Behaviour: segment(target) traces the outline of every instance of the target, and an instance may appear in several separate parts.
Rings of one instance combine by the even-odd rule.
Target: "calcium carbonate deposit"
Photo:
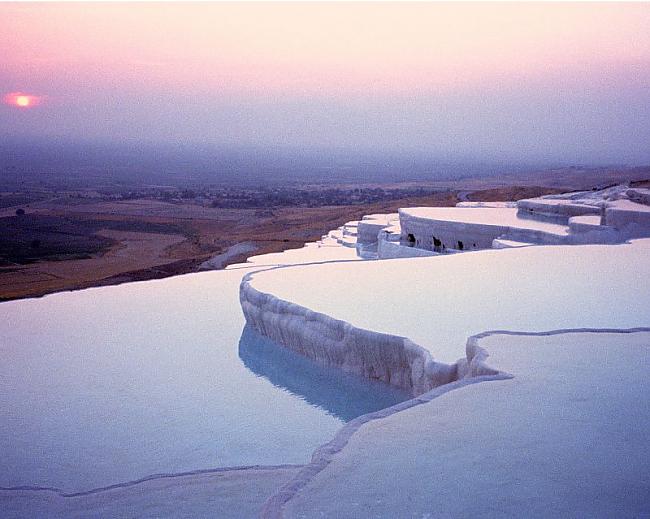
[[[417,398],[348,423],[333,440],[317,451],[312,461],[264,503],[262,517],[317,517],[550,516],[629,517],[650,515],[650,482],[645,432],[650,424],[648,380],[650,375],[650,200],[649,191],[618,186],[599,192],[587,192],[498,204],[467,204],[457,208],[406,208],[393,215],[367,217],[356,224],[359,254],[366,258],[403,258],[390,261],[305,265],[248,274],[240,286],[240,298],[247,322],[261,333],[316,362],[407,389]]]
[[[464,203],[455,208],[402,208],[398,213],[368,216],[346,224],[300,249],[253,257],[224,271],[0,304],[4,325],[0,442],[4,466],[0,505],[6,517],[166,516],[279,517],[636,517],[650,516],[650,478],[646,431],[650,426],[650,190],[617,186],[607,189],[510,202]],[[243,313],[233,310],[237,289]]]

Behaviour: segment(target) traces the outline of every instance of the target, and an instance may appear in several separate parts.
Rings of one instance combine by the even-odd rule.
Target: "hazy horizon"
[[[191,147],[290,150],[300,153],[411,155],[455,162],[562,164],[649,164],[650,158],[650,4],[644,4],[372,3],[192,3],[103,3],[10,3],[0,5],[0,91],[6,102],[0,105],[1,128],[15,139],[53,139],[68,142],[94,141],[126,146],[149,144]]]

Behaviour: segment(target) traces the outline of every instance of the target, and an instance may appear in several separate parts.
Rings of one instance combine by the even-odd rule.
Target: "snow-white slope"
[[[235,264],[228,266],[227,269],[234,269],[245,268],[253,266],[258,268],[335,261],[362,260],[355,248],[358,222],[351,221],[322,237],[319,241],[307,243],[301,248],[287,250],[277,253],[270,253],[248,257],[246,263]]]
[[[515,376],[511,378],[473,383],[469,379],[437,389],[396,414],[388,410],[347,425],[332,442],[317,452],[312,463],[265,504],[265,517],[321,517],[353,518],[442,517],[649,517],[650,513],[650,454],[647,448],[647,431],[650,426],[650,331],[631,333],[565,333],[536,336],[491,335],[479,342],[490,353],[488,363]]]
[[[411,259],[298,266],[256,273],[243,281],[240,292],[243,309],[249,323],[271,338],[321,362],[412,389],[417,394],[455,377],[455,362],[463,356],[466,337],[488,329],[537,331],[561,328],[590,327],[626,328],[647,325],[650,319],[650,239],[641,239],[628,244],[605,245],[528,247]]]
[[[281,467],[258,467],[209,471],[176,475],[163,475],[138,482],[71,496],[48,490],[0,490],[0,515],[5,519],[45,518],[51,519],[122,518],[155,519],[162,518],[217,517],[221,519],[255,518],[266,498],[297,473],[299,466]]]
[[[320,262],[333,261],[342,261],[359,260],[361,259],[357,254],[355,249],[338,244],[329,246],[315,243],[310,243],[301,248],[295,249],[289,249],[283,252],[266,254],[249,257],[246,263],[234,264],[225,268],[228,270],[255,267],[261,268],[265,267],[282,266]]]
[[[200,265],[198,270],[217,270],[222,269],[224,264],[232,258],[239,255],[248,253],[256,250],[257,246],[251,242],[241,242],[230,247],[224,252],[214,256]]]

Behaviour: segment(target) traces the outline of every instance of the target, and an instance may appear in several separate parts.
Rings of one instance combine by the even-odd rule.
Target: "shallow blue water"
[[[246,328],[238,300],[238,287],[243,271],[222,271],[52,295],[41,299],[0,303],[0,460],[0,487],[47,486],[75,492],[133,480],[154,473],[170,473],[225,466],[307,462],[315,448],[331,439],[344,421],[407,399],[408,395],[390,387],[321,367],[274,344]]]

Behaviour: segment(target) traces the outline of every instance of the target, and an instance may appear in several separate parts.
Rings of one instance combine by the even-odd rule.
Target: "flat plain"
[[[400,207],[450,207],[461,201],[515,200],[574,189],[584,189],[625,181],[646,185],[650,176],[650,168],[581,170],[565,169],[514,177],[474,178],[452,181],[357,184],[313,184],[260,188],[217,190],[218,196],[206,188],[183,189],[144,185],[126,192],[87,187],[83,189],[34,185],[0,192],[0,300],[36,297],[55,292],[172,276],[196,271],[202,263],[239,243],[251,242],[255,251],[231,255],[222,266],[245,261],[247,256],[298,248],[348,221],[358,219],[367,214],[395,212]]]

